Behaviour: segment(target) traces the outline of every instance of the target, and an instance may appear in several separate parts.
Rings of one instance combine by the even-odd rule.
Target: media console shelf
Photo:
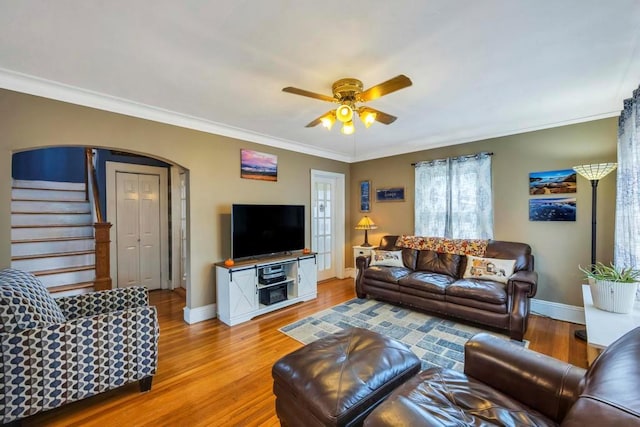
[[[315,253],[307,254],[298,253],[291,255],[237,262],[234,266],[229,267],[221,263],[216,263],[217,310],[219,319],[227,325],[232,326],[249,320],[254,317],[300,302],[317,298],[317,265]]]

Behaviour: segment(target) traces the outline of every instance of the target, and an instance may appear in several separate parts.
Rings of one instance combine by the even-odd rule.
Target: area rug
[[[409,309],[370,299],[360,299],[356,298],[285,326],[279,329],[283,333],[302,343],[307,344],[327,335],[352,327],[359,327],[375,331],[403,342],[422,360],[422,369],[434,366],[449,368],[462,371],[464,364],[464,344],[474,335],[485,330],[450,320],[446,320]],[[522,346],[528,346],[528,342],[511,341]],[[498,337],[509,340],[507,336],[494,333]]]

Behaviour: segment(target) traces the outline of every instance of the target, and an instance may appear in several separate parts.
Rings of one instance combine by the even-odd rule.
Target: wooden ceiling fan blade
[[[388,125],[394,122],[397,118],[398,117],[383,112],[369,107],[365,107],[365,111],[368,112],[375,113],[375,120],[380,123],[387,125]]]
[[[330,102],[337,102],[336,99],[330,96],[316,93],[297,88],[293,87],[286,87],[281,90],[284,92],[308,97],[325,101]]]
[[[312,127],[316,126],[321,123],[323,118],[332,116],[332,113],[334,113],[334,110],[331,110],[315,119],[306,125],[305,127]]]
[[[399,75],[395,77],[368,89],[361,93],[358,97],[358,101],[363,102],[371,101],[379,98],[383,96],[407,87],[412,85],[412,81],[405,75]]]

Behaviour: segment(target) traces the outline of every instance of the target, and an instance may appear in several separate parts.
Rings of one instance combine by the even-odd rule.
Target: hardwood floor
[[[216,319],[190,325],[183,322],[184,296],[172,291],[153,291],[150,295],[151,303],[158,307],[161,334],[159,344],[159,366],[150,393],[140,393],[136,383],[25,419],[22,425],[29,426],[162,426],[166,425],[195,426],[278,426],[272,389],[271,367],[278,358],[302,346],[297,342],[276,330],[296,320],[355,297],[351,279],[326,281],[318,285],[319,296],[316,300],[299,304],[263,316],[230,328]],[[586,367],[586,344],[574,338],[573,332],[581,326],[532,315],[526,339],[530,341],[530,348],[581,367]]]

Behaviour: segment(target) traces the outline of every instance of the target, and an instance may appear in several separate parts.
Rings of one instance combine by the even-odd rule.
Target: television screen
[[[235,259],[283,253],[303,249],[305,242],[305,210],[303,205],[267,205],[233,204],[231,224],[232,232],[232,257]]]

